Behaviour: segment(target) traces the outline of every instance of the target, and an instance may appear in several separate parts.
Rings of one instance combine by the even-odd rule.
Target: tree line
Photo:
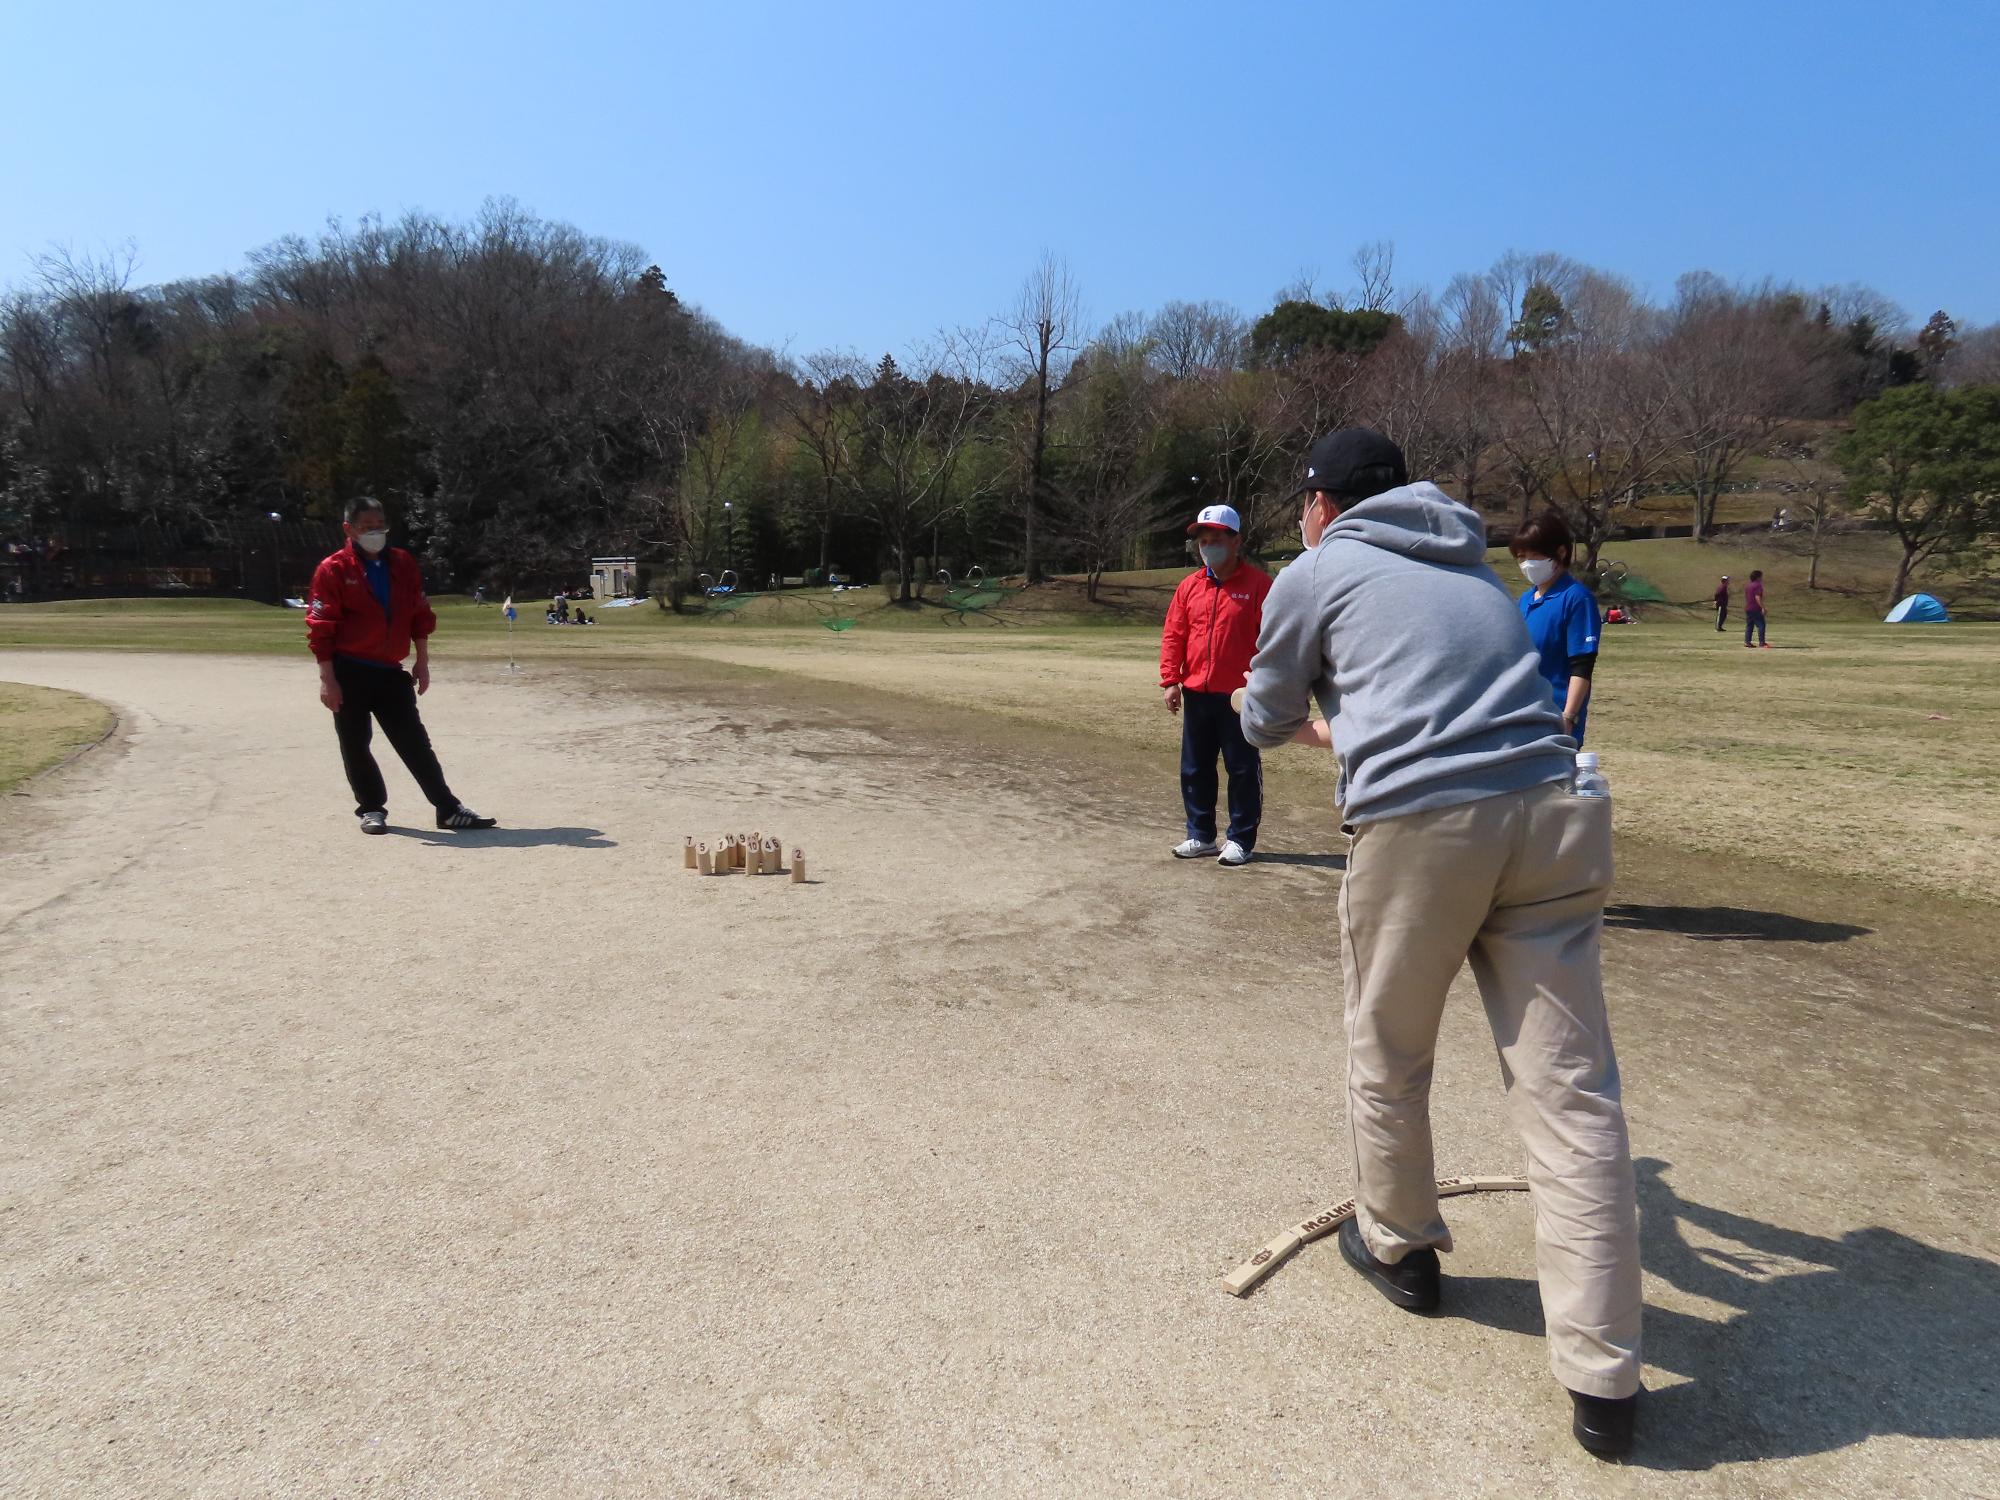
[[[1697,536],[1713,532],[1720,498],[1755,459],[1792,458],[1810,520],[1861,506],[1877,509],[1905,542],[1905,570],[1977,546],[1992,530],[2000,327],[1960,330],[1942,310],[1913,334],[1902,311],[1870,289],[1739,285],[1694,272],[1657,305],[1620,277],[1557,254],[1512,254],[1437,291],[1398,287],[1388,244],[1356,253],[1352,285],[1327,292],[1302,279],[1252,319],[1221,301],[1180,301],[1095,322],[1068,267],[1045,255],[1007,308],[893,354],[776,351],[745,344],[681,297],[640,250],[494,202],[465,224],[423,215],[361,221],[259,249],[240,272],[160,286],[136,286],[133,256],[42,255],[0,305],[0,539],[22,543],[70,529],[145,521],[196,539],[235,515],[330,518],[355,494],[380,496],[443,584],[527,587],[577,578],[588,555],[638,553],[681,587],[700,574],[881,576],[906,600],[936,568],[1086,575],[1177,556],[1184,517],[1205,502],[1234,505],[1255,551],[1285,542],[1294,517],[1287,497],[1311,439],[1346,422],[1380,426],[1425,474],[1495,513],[1558,506],[1573,520],[1587,569],[1633,497],[1667,486],[1691,496]],[[1852,433],[1833,443],[1825,423],[1852,418]]]

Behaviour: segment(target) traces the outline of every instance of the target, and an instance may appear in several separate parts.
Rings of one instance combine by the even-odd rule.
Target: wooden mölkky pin
[[[803,849],[795,848],[792,852],[792,856],[790,877],[791,883],[806,883],[806,867]]]
[[[713,872],[711,855],[708,844],[704,841],[695,845],[698,870],[700,874],[707,875]]]
[[[684,853],[684,867],[688,869],[697,869],[696,841],[692,835],[688,835],[685,840]]]

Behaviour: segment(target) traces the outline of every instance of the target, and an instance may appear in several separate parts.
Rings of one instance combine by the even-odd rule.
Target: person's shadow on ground
[[[1839,942],[1870,934],[1873,929],[1848,923],[1813,920],[1776,912],[1717,906],[1705,907],[1612,903],[1605,908],[1606,928],[1668,932],[1704,941],[1785,941],[1811,943]]]
[[[1649,1306],[1643,1327],[1647,1362],[1687,1379],[1642,1398],[1635,1465],[1662,1470],[1703,1470],[1728,1463],[1837,1451],[1879,1435],[1971,1439],[2000,1438],[2000,1264],[1931,1246],[1886,1227],[1861,1228],[1830,1239],[1685,1200],[1665,1180],[1666,1162],[1641,1158],[1638,1168],[1644,1266],[1676,1289],[1737,1310],[1720,1321]],[[1452,1282],[1452,1310],[1479,1323],[1540,1335],[1543,1325],[1536,1283],[1521,1278],[1473,1278]],[[1688,1227],[1727,1245],[1690,1245]]]
[[[1259,852],[1254,856],[1257,862],[1275,865],[1299,866],[1344,871],[1347,866],[1346,855],[1337,853],[1281,852]]]
[[[387,830],[391,834],[435,845],[459,848],[492,848],[515,849],[552,846],[597,849],[617,847],[617,842],[594,828],[572,827],[524,828],[495,827],[488,829],[453,831],[392,826]]]

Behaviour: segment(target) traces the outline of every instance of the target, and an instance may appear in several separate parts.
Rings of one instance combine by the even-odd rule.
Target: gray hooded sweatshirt
[[[1267,597],[1240,721],[1250,743],[1267,749],[1285,743],[1307,721],[1309,693],[1328,722],[1342,771],[1337,796],[1346,822],[1358,824],[1490,797],[1566,778],[1574,772],[1575,743],[1563,730],[1516,604],[1484,560],[1485,536],[1481,516],[1424,481],[1375,496],[1340,513],[1314,548],[1280,571]]]

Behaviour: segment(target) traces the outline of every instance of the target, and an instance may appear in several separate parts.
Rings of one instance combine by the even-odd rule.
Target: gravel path
[[[1996,1054],[1990,994],[1896,994],[1894,956],[1855,942],[1711,941],[1659,917],[1612,932],[1609,963],[1645,1186],[1651,1396],[1639,1462],[1609,1469],[1576,1452],[1541,1350],[1524,1198],[1456,1199],[1445,1318],[1400,1315],[1316,1245],[1242,1302],[1216,1281],[1284,1222],[1346,1194],[1329,859],[1294,829],[1292,855],[1238,872],[1173,865],[1173,777],[1094,763],[1090,743],[1005,742],[914,707],[661,672],[594,679],[440,666],[425,712],[457,790],[506,826],[488,835],[435,834],[400,766],[389,771],[399,837],[359,838],[306,662],[4,652],[0,677],[92,693],[121,713],[117,738],[0,810],[0,1494],[17,1495],[1692,1495],[2000,1494],[2000,1269],[1992,1261]],[[1476,1005],[1454,1006],[1437,1079],[1441,1170],[1518,1171]],[[683,874],[681,835],[754,827],[806,847],[815,884]]]

